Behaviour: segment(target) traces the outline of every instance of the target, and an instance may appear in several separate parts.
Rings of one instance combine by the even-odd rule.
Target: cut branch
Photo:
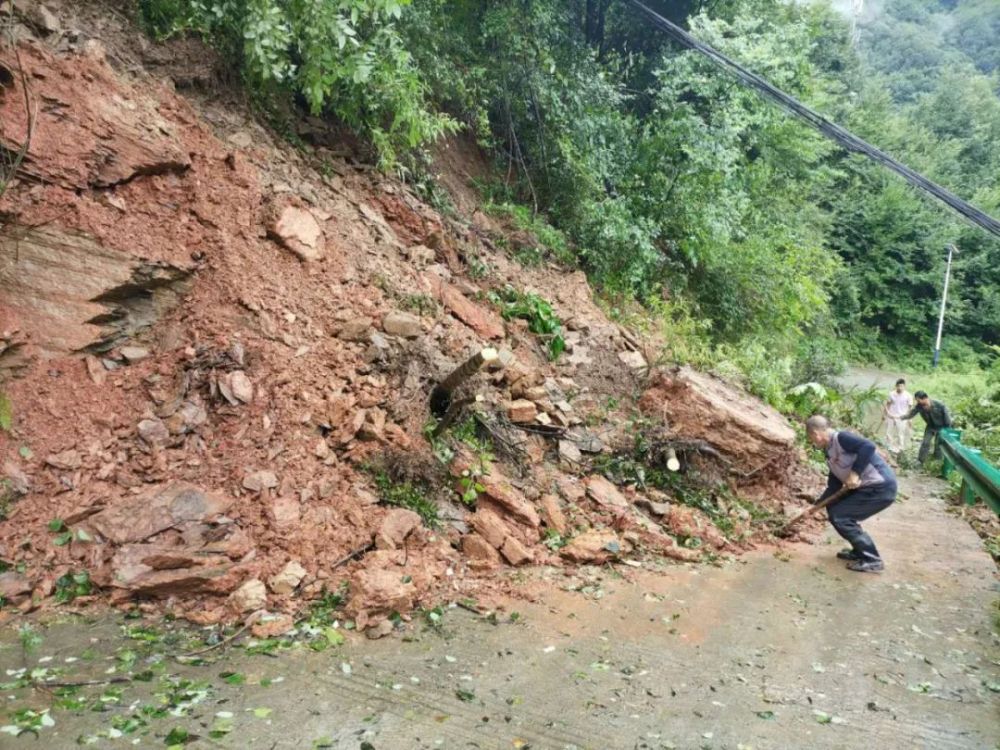
[[[448,412],[452,402],[454,392],[484,365],[495,361],[500,357],[495,349],[487,347],[479,351],[454,370],[432,390],[430,398],[430,408],[433,415],[443,418]]]

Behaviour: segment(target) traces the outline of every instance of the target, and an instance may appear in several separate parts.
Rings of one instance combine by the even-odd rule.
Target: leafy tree
[[[199,30],[215,42],[227,59],[236,62],[251,86],[258,90],[284,88],[302,96],[314,114],[330,112],[371,139],[384,167],[396,164],[400,149],[411,149],[458,128],[451,118],[434,112],[428,100],[428,90],[396,28],[411,0],[139,0],[140,11],[149,28],[161,35],[187,29]]]

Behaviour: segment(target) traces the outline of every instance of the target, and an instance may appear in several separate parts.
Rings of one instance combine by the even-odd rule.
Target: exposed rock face
[[[28,356],[50,357],[91,348],[105,350],[155,322],[186,294],[199,257],[249,230],[257,202],[244,163],[205,157],[208,143],[192,110],[165,87],[121,81],[99,53],[55,57],[44,45],[20,44],[19,55],[31,85],[30,98],[38,104],[28,152],[17,174],[23,182],[6,192],[0,206],[9,230],[0,235],[0,331],[18,330],[22,338],[17,347],[0,347],[0,367],[21,367]],[[16,153],[26,138],[29,123],[18,76],[0,97],[0,147]],[[221,198],[227,190],[243,190],[245,199],[234,203]],[[11,50],[0,50],[0,64],[17,69]]]
[[[48,226],[28,230],[16,238],[0,235],[0,328],[19,328],[43,355],[50,355],[76,351],[93,346],[108,345],[147,326],[176,303],[187,287],[190,268],[147,260],[111,249],[86,234]]]
[[[155,97],[133,89],[124,96],[117,96],[122,84],[103,61],[81,58],[75,61],[55,60],[40,47],[21,45],[20,55],[29,72],[42,74],[32,76],[32,93],[37,100],[46,100],[46,106],[39,108],[29,150],[21,171],[38,181],[57,184],[68,189],[104,188],[126,182],[140,175],[182,173],[190,167],[191,161],[176,137],[176,125],[165,116]],[[24,140],[28,125],[27,114],[19,104],[20,90],[0,101],[0,114],[5,124],[0,138],[4,147],[16,152]]]

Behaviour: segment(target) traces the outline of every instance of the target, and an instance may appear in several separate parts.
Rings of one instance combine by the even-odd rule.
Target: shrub
[[[430,108],[428,89],[395,27],[411,0],[301,0],[295,3],[278,0],[139,0],[140,14],[148,30],[160,37],[185,30],[199,31],[219,49],[225,59],[235,61],[252,91],[265,94],[274,89],[285,90],[302,97],[314,114],[330,112],[371,140],[383,168],[396,167],[401,152],[459,129],[455,120]]]

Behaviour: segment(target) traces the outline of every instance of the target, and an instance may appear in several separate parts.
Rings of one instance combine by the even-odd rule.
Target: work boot
[[[836,558],[843,560],[851,561],[860,560],[861,556],[852,548],[845,548],[837,553]]]
[[[858,559],[848,563],[847,568],[850,570],[858,572],[867,572],[876,573],[884,570],[884,563],[880,560],[862,560]]]

